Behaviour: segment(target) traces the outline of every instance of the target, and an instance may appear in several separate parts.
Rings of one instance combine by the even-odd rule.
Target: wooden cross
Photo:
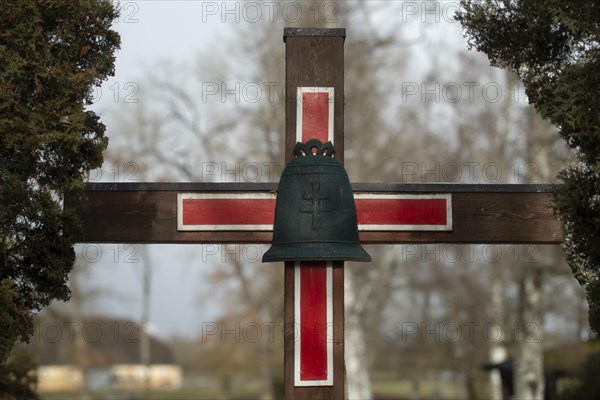
[[[270,243],[272,236],[276,183],[97,183],[87,185],[83,202],[68,196],[64,206],[77,211],[84,228],[80,242],[97,243]],[[557,244],[563,241],[563,228],[548,206],[550,199],[549,188],[544,185],[383,184],[353,184],[361,243],[402,243],[536,243]],[[343,262],[285,262],[284,318],[285,322],[284,367],[285,397],[291,399],[345,399]],[[283,35],[286,46],[286,106],[285,151],[286,162],[292,160],[294,143],[315,138],[334,142],[337,160],[344,162],[344,94],[343,49],[346,29],[316,29],[286,28]],[[319,225],[319,213],[329,211],[328,201],[320,196],[318,186],[304,196],[308,207],[301,211],[313,213],[313,224]]]

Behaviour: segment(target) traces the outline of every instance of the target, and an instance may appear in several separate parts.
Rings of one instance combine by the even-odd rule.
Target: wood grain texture
[[[563,225],[554,215],[550,207],[551,193],[523,191],[508,192],[478,191],[452,193],[453,230],[448,232],[429,232],[425,231],[403,232],[382,232],[376,231],[360,232],[360,241],[366,244],[403,243],[465,243],[478,244],[505,243],[560,244],[564,238]],[[177,232],[176,191],[158,190],[159,186],[155,186],[153,190],[136,190],[117,191],[89,190],[85,192],[86,197],[81,199],[70,197],[65,198],[65,206],[79,215],[83,229],[83,235],[78,241],[84,243],[271,243],[272,232],[242,232],[220,231],[214,232]],[[391,193],[406,193],[398,183],[387,186]],[[238,187],[234,186],[220,187],[223,192],[230,190],[237,191]],[[460,190],[467,190],[469,186],[465,185]],[[440,193],[422,191],[418,193]]]
[[[344,154],[344,51],[345,30],[313,30],[289,29],[285,31],[286,53],[286,106],[285,145],[285,163],[291,161],[296,140],[297,88],[302,86],[315,87],[334,87],[333,140],[336,152],[335,158],[343,164]],[[287,335],[284,344],[284,387],[286,399],[346,399],[346,391],[344,349],[343,262],[335,262],[333,266],[333,313],[334,335],[333,364],[334,373],[333,386],[296,387],[294,381],[294,342],[289,340]],[[294,321],[294,268],[292,263],[285,263],[285,279],[284,298],[285,322]]]
[[[288,36],[286,40],[286,89],[285,162],[288,163],[293,157],[292,151],[296,141],[296,90],[299,86],[324,87],[333,87],[335,91],[334,116],[334,140],[336,153],[335,158],[343,163],[344,155],[344,141],[343,137],[344,127],[343,113],[344,105],[344,80],[343,61],[344,55],[343,46],[345,37],[341,36],[312,37],[308,36]]]

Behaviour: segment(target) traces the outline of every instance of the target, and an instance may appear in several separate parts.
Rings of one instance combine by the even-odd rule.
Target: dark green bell
[[[331,142],[323,143],[313,138],[305,144],[297,143],[294,150],[296,157],[286,165],[279,183],[276,201],[272,246],[263,256],[262,262],[285,261],[309,261],[326,260],[371,261],[371,257],[359,244],[356,210],[352,190],[347,173],[341,163],[333,158],[334,149]]]

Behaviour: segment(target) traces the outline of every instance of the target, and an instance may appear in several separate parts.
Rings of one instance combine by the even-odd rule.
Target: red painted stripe
[[[358,224],[389,225],[447,225],[447,204],[446,199],[355,199],[357,214]]]
[[[327,280],[326,275],[327,262],[302,262],[300,269],[300,354],[295,356],[300,358],[300,380],[304,381],[321,380],[327,380]],[[312,93],[307,91],[302,97],[302,141],[305,142],[311,139],[315,138],[324,143],[329,140],[329,93],[325,92]]]
[[[301,322],[300,329],[300,380],[327,380],[327,317],[326,262],[302,262],[300,277],[301,292],[300,297]]]
[[[275,199],[183,199],[183,224],[186,225],[258,225],[264,224],[269,225],[273,224],[274,219]]]
[[[329,109],[329,93],[323,92],[309,93],[303,93],[302,130],[302,138],[303,142],[315,138],[324,143],[328,141]]]
[[[275,199],[183,199],[183,225],[268,225],[273,224],[275,203]],[[358,220],[358,224],[383,225],[447,225],[447,204],[446,199],[415,199],[405,198],[403,199],[355,199]]]

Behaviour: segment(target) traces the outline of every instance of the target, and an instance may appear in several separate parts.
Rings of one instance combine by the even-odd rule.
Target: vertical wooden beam
[[[346,29],[286,28],[284,32],[284,40],[286,44],[286,112],[285,157],[286,163],[292,159],[294,146],[297,140],[296,132],[297,110],[297,87],[307,87],[334,88],[334,142],[336,153],[335,157],[343,164],[344,150],[344,123],[343,119],[344,107],[344,79],[343,48]],[[334,262],[332,271],[333,295],[333,337],[327,339],[333,341],[333,384],[329,386],[295,386],[295,361],[294,354],[298,328],[295,324],[294,314],[295,308],[295,273],[294,262],[285,262],[285,272],[284,317],[286,325],[286,331],[284,345],[284,378],[286,399],[345,399],[346,389],[344,355],[344,277],[343,262]]]

